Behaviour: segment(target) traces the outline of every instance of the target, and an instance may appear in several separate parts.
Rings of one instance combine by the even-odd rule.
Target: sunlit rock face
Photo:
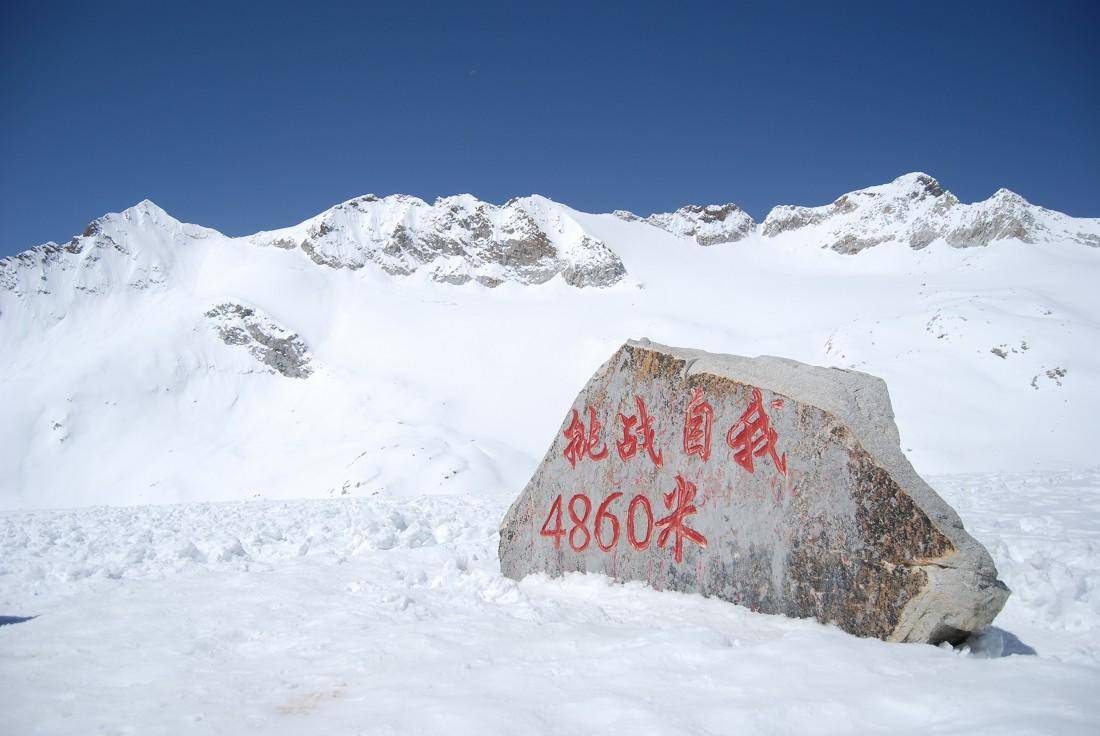
[[[1093,218],[1075,218],[1031,204],[1022,197],[1006,189],[999,190],[989,199],[971,204],[963,204],[932,177],[919,172],[904,175],[890,183],[846,193],[829,205],[813,207],[783,205],[773,208],[764,221],[761,230],[763,236],[772,238],[791,233],[813,240],[821,247],[852,255],[881,243],[902,242],[915,249],[921,249],[941,239],[952,247],[963,248],[985,246],[997,241],[1014,239],[1029,243],[1064,241],[1100,247],[1100,220]]]
[[[307,378],[313,373],[312,358],[308,347],[299,336],[256,308],[230,302],[226,302],[214,306],[204,314],[219,337],[225,344],[245,348],[264,370],[291,378]]]
[[[528,284],[543,283],[560,274],[568,284],[579,287],[612,286],[626,274],[622,262],[605,244],[584,231],[566,208],[537,195],[514,199],[499,207],[466,195],[442,198],[431,204],[410,195],[394,195],[383,198],[367,195],[339,205],[292,228],[255,234],[250,240],[258,245],[300,249],[316,263],[327,267],[358,269],[372,262],[393,275],[407,275],[424,270],[436,281],[461,285],[472,280],[491,287],[507,281]]]
[[[722,205],[708,205],[704,206],[688,205],[680,208],[674,212],[654,214],[647,218],[646,222],[673,234],[692,238],[701,245],[708,246],[738,241],[753,233],[756,225],[750,216],[735,204],[730,203]]]
[[[986,550],[965,531],[958,516],[915,472],[901,452],[885,382],[864,373],[811,366],[779,358],[726,356],[632,341],[621,347],[582,389],[539,468],[502,522],[499,553],[503,572],[514,579],[532,573],[600,572],[621,580],[643,580],[654,587],[713,596],[766,613],[815,618],[857,635],[896,641],[957,641],[991,623],[1009,596]]]

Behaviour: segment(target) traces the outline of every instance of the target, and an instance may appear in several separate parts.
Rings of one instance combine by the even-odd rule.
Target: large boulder
[[[965,531],[957,513],[919,477],[902,453],[885,382],[855,371],[816,367],[774,357],[749,358],[662,346],[645,340],[628,342],[591,378],[572,406],[545,459],[502,522],[499,552],[503,573],[517,579],[531,573],[600,572],[620,580],[642,580],[655,587],[714,596],[763,612],[828,621],[851,633],[894,641],[955,642],[990,624],[1009,596],[987,551]]]

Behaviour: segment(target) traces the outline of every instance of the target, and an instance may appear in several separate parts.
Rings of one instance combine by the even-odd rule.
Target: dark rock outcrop
[[[307,378],[314,372],[308,347],[297,334],[291,332],[266,315],[257,312],[254,308],[226,301],[215,306],[205,313],[222,341],[229,345],[245,347],[255,359],[268,368],[270,372],[293,378]]]

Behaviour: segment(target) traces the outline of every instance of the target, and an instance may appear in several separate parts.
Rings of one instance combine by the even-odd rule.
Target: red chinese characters
[[[704,548],[708,545],[704,535],[688,526],[687,517],[696,513],[698,509],[693,503],[697,490],[694,484],[677,474],[676,478],[677,488],[664,495],[664,504],[671,513],[667,516],[658,520],[655,525],[659,528],[663,527],[657,539],[658,546],[664,548],[670,535],[675,535],[674,544],[674,557],[677,563],[683,562],[683,542],[685,538]]]
[[[770,455],[779,474],[785,476],[787,471],[786,462],[786,452],[781,457],[777,452],[776,445],[778,438],[777,432],[771,425],[770,419],[764,409],[760,388],[753,388],[750,405],[728,432],[726,437],[727,443],[734,452],[734,460],[747,471],[754,472],[754,459],[762,456],[766,453]]]
[[[655,447],[655,432],[653,428],[653,419],[648,413],[641,397],[635,396],[635,400],[638,411],[636,415],[627,416],[619,412],[618,416],[623,426],[623,439],[617,442],[617,448],[620,458],[625,461],[635,456],[639,449],[645,449],[654,465],[659,468],[663,465],[663,453]]]
[[[658,529],[657,546],[665,550],[671,537],[673,555],[677,563],[683,562],[683,540],[686,539],[702,547],[708,546],[706,537],[688,524],[688,517],[697,513],[698,509],[694,504],[696,486],[677,474],[677,488],[662,497],[670,515],[655,521],[650,501],[642,494],[635,495],[626,509],[625,517],[621,520],[612,506],[623,497],[623,493],[616,491],[606,496],[592,517],[593,503],[584,493],[573,494],[566,503],[562,494],[556,497],[538,534],[553,540],[554,549],[561,550],[565,541],[574,552],[586,552],[594,539],[599,549],[608,554],[619,545],[624,521],[627,541],[635,550],[642,551],[649,547],[654,529]],[[567,512],[571,524],[567,525],[564,516]]]
[[[686,412],[683,434],[683,448],[686,455],[698,455],[705,462],[709,459],[711,448],[711,438],[714,415],[713,406],[703,398],[703,391],[701,387],[695,387]]]
[[[697,485],[681,474],[675,474],[676,488],[660,495],[668,515],[655,514],[654,504],[643,491],[626,496],[621,488],[637,489],[651,474],[617,476],[622,470],[611,464],[606,473],[593,474],[591,482],[605,489],[599,497],[582,488],[555,497],[538,534],[552,540],[555,551],[588,554],[597,551],[610,554],[613,576],[618,554],[652,550],[653,546],[666,551],[677,564],[683,564],[687,542],[705,550],[709,541],[699,527],[709,529],[699,516],[711,501],[697,500]],[[749,405],[725,435],[736,464],[753,474],[757,460],[768,454],[777,472],[769,481],[778,501],[784,492],[794,494],[794,470],[788,467],[786,453],[779,453],[777,432],[771,418],[785,407],[783,398],[775,397],[766,406],[760,388],[751,388]],[[651,416],[642,397],[635,395],[636,414],[618,413],[623,435],[615,443],[619,457],[625,464],[644,451],[657,469],[663,466],[664,456],[656,443],[655,417]],[[583,413],[575,408],[563,432],[566,440],[563,455],[574,469],[582,460],[599,461],[609,457],[609,448],[601,436],[603,428],[593,407],[586,406]],[[684,463],[691,455],[709,462],[716,411],[706,399],[702,386],[693,387],[683,418],[683,459],[672,447],[673,457]],[[732,488],[722,468],[705,469],[700,467],[697,482]],[[704,564],[699,556],[699,570]]]
[[[601,423],[597,420],[594,408],[588,407],[589,423],[587,431],[575,408],[572,412],[572,419],[568,427],[562,432],[568,441],[563,452],[564,457],[570,462],[571,467],[575,468],[577,462],[587,457],[595,461],[602,460],[608,456],[608,450],[600,437]]]

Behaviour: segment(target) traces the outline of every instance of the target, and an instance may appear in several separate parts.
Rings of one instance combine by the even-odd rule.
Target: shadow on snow
[[[968,648],[973,655],[981,657],[996,658],[1017,655],[1033,656],[1037,654],[1035,649],[1021,641],[1016,635],[997,627],[990,627],[969,637],[962,646]]]

